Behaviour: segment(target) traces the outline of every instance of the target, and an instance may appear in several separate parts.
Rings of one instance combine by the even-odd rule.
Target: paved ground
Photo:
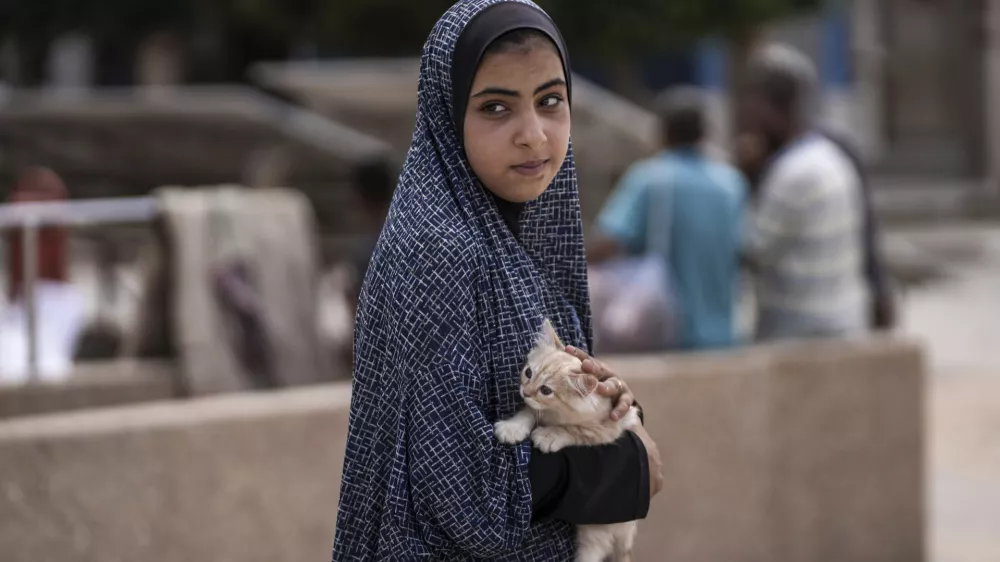
[[[909,292],[905,298],[903,330],[924,340],[927,344],[930,369],[928,415],[928,445],[929,551],[932,562],[1000,562],[1000,225],[989,227],[979,225],[893,233],[889,242],[910,244],[934,262],[944,264],[949,278]]]

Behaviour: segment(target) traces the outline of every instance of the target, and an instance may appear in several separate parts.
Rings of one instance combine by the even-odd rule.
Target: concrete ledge
[[[649,519],[641,526],[636,560],[789,561],[919,561],[924,559],[924,359],[918,345],[884,338],[861,341],[782,344],[713,357],[622,359],[615,362],[616,369],[628,378],[646,410],[647,428],[660,447],[665,463],[665,489],[654,501]]]
[[[918,347],[907,342],[879,340],[782,345],[717,356],[619,358],[610,360],[637,392],[647,413],[647,426],[664,454],[666,487],[640,529],[636,560],[753,561],[878,560],[908,562],[923,560],[923,360]],[[13,420],[0,424],[0,548],[5,562],[49,560],[170,562],[328,560],[332,543],[349,408],[350,386],[340,384],[253,395],[234,395]]]
[[[174,367],[168,362],[119,360],[108,362],[82,363],[76,366],[72,377],[62,382],[0,386],[0,419],[34,415],[168,399],[176,395]]]
[[[156,562],[327,560],[331,551],[350,393],[348,385],[254,395],[236,395],[15,420],[0,425],[0,548],[4,562],[49,560],[119,562],[142,560]]]

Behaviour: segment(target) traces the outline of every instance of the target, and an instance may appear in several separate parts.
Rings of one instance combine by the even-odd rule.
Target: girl
[[[527,0],[462,0],[444,14],[432,31],[422,53],[415,134],[384,227],[365,278],[357,316],[353,397],[333,559],[337,561],[479,560],[556,562],[573,559],[573,524],[617,523],[642,518],[659,486],[659,461],[654,444],[641,428],[609,446],[570,448],[544,455],[526,443],[512,446],[497,443],[492,424],[511,415],[521,406],[519,371],[545,317],[549,318],[563,340],[579,349],[590,349],[591,329],[583,238],[575,170],[570,147],[570,72],[564,44],[552,20]],[[626,385],[589,358],[583,369],[606,379],[599,391],[618,400],[613,416],[620,416],[634,403]]]

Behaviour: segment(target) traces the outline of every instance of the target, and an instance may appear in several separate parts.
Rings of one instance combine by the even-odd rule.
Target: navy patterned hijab
[[[521,405],[518,373],[544,318],[550,318],[564,341],[589,350],[592,338],[580,208],[572,150],[546,192],[523,210],[516,238],[499,213],[495,202],[474,175],[464,155],[453,117],[452,65],[460,36],[475,17],[475,27],[514,4],[531,12],[521,25],[552,34],[529,21],[551,22],[537,6],[525,0],[462,0],[444,14],[432,31],[422,53],[415,134],[386,222],[368,270],[358,308],[355,347],[354,385],[333,561],[442,560],[557,561],[573,559],[573,529],[562,522],[531,523],[531,489],[527,473],[530,445],[501,446],[493,436],[492,423],[513,414]],[[553,41],[565,53],[557,31]]]

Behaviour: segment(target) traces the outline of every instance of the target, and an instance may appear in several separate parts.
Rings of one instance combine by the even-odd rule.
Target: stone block
[[[668,358],[610,359],[615,369],[630,381],[646,412],[646,427],[662,451],[665,489],[654,499],[649,518],[641,525],[636,548],[638,560],[784,561],[919,561],[925,558],[924,529],[924,367],[922,351],[911,343],[879,338],[860,341],[789,343],[722,354]]]
[[[350,392],[347,385],[252,395],[235,395],[15,420],[0,425],[0,551],[5,562],[52,560],[88,562],[266,562],[282,560],[328,560],[332,546]]]
[[[923,357],[909,346],[882,341],[875,353],[868,342],[846,342],[835,348],[818,343],[790,347],[773,358],[770,423],[772,496],[770,513],[774,560],[793,562],[869,560],[906,562],[924,560],[924,406]]]
[[[636,560],[655,560],[768,561],[771,547],[766,513],[770,499],[769,486],[768,385],[766,362],[755,359],[693,357],[662,361],[657,365],[614,364],[641,401],[648,431],[659,447],[664,464],[664,489],[653,501],[648,518],[640,524],[635,554]]]

